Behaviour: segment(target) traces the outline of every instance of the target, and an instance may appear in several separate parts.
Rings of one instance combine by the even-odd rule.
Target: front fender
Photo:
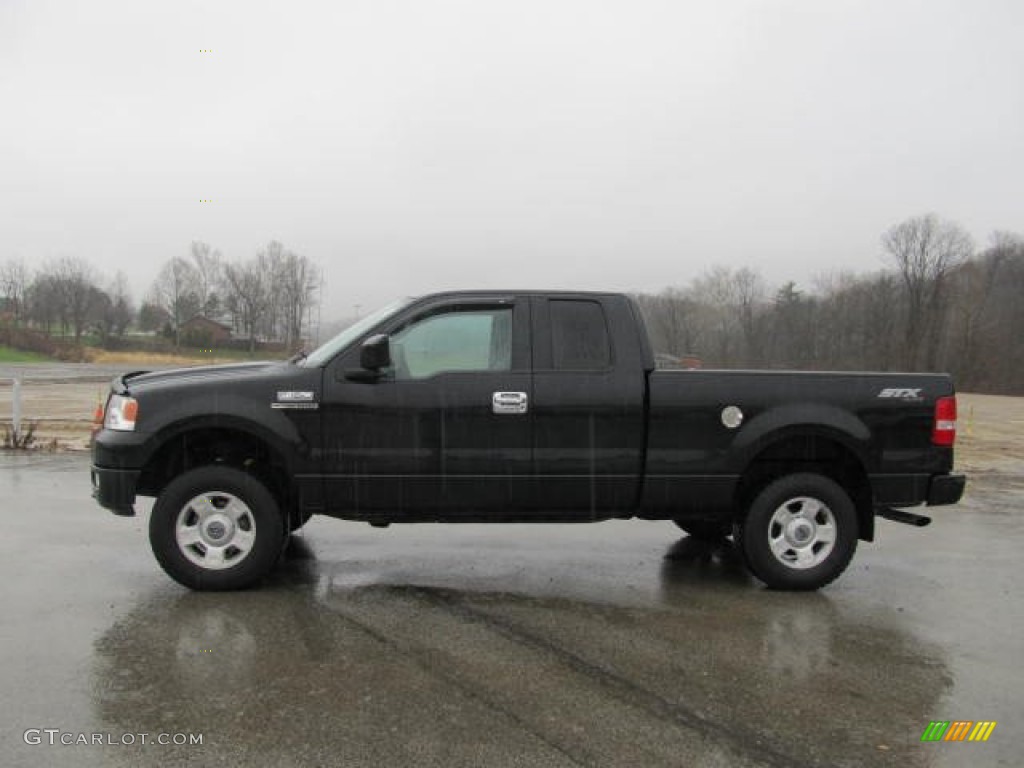
[[[94,454],[98,464],[122,468],[142,468],[148,466],[156,454],[169,442],[186,433],[214,429],[239,432],[253,437],[267,444],[291,467],[296,459],[309,458],[314,449],[289,414],[301,412],[274,410],[266,400],[219,394],[196,393],[170,402],[164,401],[148,415],[145,410],[146,402],[140,403],[140,410],[146,418],[139,431],[122,433],[104,430],[97,436]],[[318,412],[311,411],[314,419]]]

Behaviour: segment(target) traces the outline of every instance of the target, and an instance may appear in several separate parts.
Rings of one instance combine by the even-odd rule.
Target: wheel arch
[[[185,472],[206,465],[226,465],[252,474],[264,483],[277,500],[282,510],[293,510],[295,501],[289,450],[270,432],[256,423],[240,419],[219,417],[215,419],[193,418],[170,425],[159,434],[143,466],[139,482],[138,492],[143,495],[158,496],[170,481]]]
[[[835,481],[850,495],[857,513],[858,525],[858,538],[869,542],[874,540],[874,513],[872,492],[865,461],[861,452],[849,436],[828,427],[815,425],[810,427],[793,426],[765,436],[750,452],[735,492],[734,508],[737,516],[745,515],[751,502],[764,487],[780,477],[801,472],[809,472],[821,474]]]

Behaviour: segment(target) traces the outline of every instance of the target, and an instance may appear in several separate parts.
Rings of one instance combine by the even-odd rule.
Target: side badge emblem
[[[319,405],[314,399],[314,392],[310,391],[277,391],[277,402],[271,403],[271,408],[275,410],[318,410]]]

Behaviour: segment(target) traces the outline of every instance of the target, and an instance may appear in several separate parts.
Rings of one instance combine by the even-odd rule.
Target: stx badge
[[[921,400],[921,388],[883,388],[877,396],[879,398],[917,400]]]

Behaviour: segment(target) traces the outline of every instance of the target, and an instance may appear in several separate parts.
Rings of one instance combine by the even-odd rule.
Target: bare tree
[[[283,341],[290,350],[301,346],[304,322],[314,303],[320,272],[306,257],[287,250],[279,241],[271,241],[250,260],[242,262],[228,262],[223,265],[223,291],[226,308],[232,313],[236,327],[248,337],[250,351],[254,351],[258,337]]]
[[[901,321],[901,295],[900,278],[888,271],[862,278],[857,285],[857,320],[862,328],[860,343],[860,353],[855,365],[858,369],[879,370],[891,370],[899,365],[900,351],[898,332]]]
[[[1020,300],[1020,285],[1024,284],[1024,237],[999,231],[993,235],[992,245],[977,258],[964,265],[951,279],[952,307],[951,335],[954,341],[948,365],[962,384],[983,391],[1013,393],[1024,392],[1024,313],[1024,304]]]
[[[814,333],[816,302],[798,289],[793,281],[789,281],[777,290],[772,305],[769,325],[771,334],[772,364],[787,367],[809,368],[815,364],[815,342]]]
[[[100,346],[107,347],[112,333],[113,302],[109,294],[94,285],[91,290],[89,326],[96,334],[99,339]]]
[[[1011,252],[1010,248],[994,245],[978,259],[965,263],[951,275],[949,282],[949,331],[954,351],[950,358],[955,372],[959,379],[970,379],[980,364],[983,351],[981,339],[997,310],[991,300],[1005,263]]]
[[[149,332],[154,331],[159,331],[165,327],[171,325],[171,320],[165,309],[149,301],[144,301],[138,311],[137,320],[138,327],[143,331]]]
[[[304,256],[285,250],[279,272],[278,287],[280,291],[282,316],[284,329],[284,339],[289,350],[294,351],[301,347],[304,321],[313,304],[319,277],[318,269]]]
[[[201,310],[196,288],[198,280],[195,268],[183,258],[176,257],[169,260],[161,270],[151,289],[150,302],[166,312],[174,334],[175,347],[181,346],[181,325]]]
[[[111,325],[113,333],[118,337],[122,337],[131,323],[135,315],[135,308],[128,288],[126,276],[119,270],[109,293],[113,303],[113,316]]]
[[[746,366],[760,365],[764,358],[763,351],[762,326],[760,319],[766,289],[763,278],[758,271],[745,267],[737,271],[734,276],[736,298],[739,322],[743,338],[743,361]]]
[[[269,306],[267,300],[270,284],[270,276],[267,270],[266,256],[261,253],[249,261],[238,263],[229,263],[225,265],[224,272],[225,284],[228,290],[226,302],[229,309],[235,317],[235,324],[248,336],[250,353],[255,351],[256,339],[268,313]]]
[[[708,342],[707,352],[715,365],[726,367],[735,364],[737,360],[739,344],[738,332],[739,326],[737,310],[738,301],[736,284],[732,270],[717,265],[692,282],[692,293],[702,299],[698,315],[703,328],[703,333]]]
[[[933,213],[910,218],[890,228],[882,237],[882,243],[888,258],[896,267],[902,279],[906,296],[905,365],[912,368],[922,365],[929,370],[936,366],[941,332],[941,317],[945,296],[945,279],[950,270],[973,254],[973,244],[968,233],[955,223],[941,219]]]
[[[29,285],[29,273],[22,259],[10,259],[0,266],[0,295],[5,301],[5,309],[9,313],[15,327],[19,325],[25,313],[26,296]]]
[[[73,329],[75,342],[80,343],[81,337],[89,322],[94,311],[97,298],[97,272],[84,258],[64,257],[48,266],[48,271],[51,277],[56,299],[59,303],[58,310],[66,333],[68,325]]]
[[[223,262],[220,252],[211,248],[210,244],[200,241],[192,241],[191,248],[192,263],[196,280],[194,288],[198,302],[200,312],[208,317],[214,318],[219,315],[221,308],[221,303],[217,288],[223,283]]]
[[[656,296],[639,297],[639,302],[649,322],[650,330],[656,341],[656,348],[677,357],[696,354],[698,347],[698,333],[696,313],[698,304],[688,291],[675,287],[666,289]]]
[[[282,243],[272,239],[257,255],[257,260],[267,278],[264,294],[264,306],[259,325],[260,334],[267,339],[280,339],[283,335],[284,297],[282,291],[282,283],[284,279],[286,252]]]
[[[41,329],[47,336],[51,334],[53,323],[60,319],[59,302],[54,276],[42,271],[34,277],[26,292],[26,316],[36,327]]]
[[[105,347],[113,336],[119,338],[123,336],[135,313],[128,291],[126,278],[123,273],[118,272],[108,291],[101,291],[97,288],[94,304],[94,323],[102,343]]]

